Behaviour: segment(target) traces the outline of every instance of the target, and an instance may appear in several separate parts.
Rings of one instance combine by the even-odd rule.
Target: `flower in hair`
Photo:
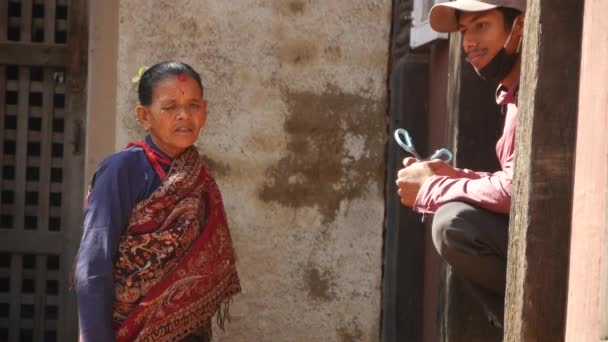
[[[149,67],[140,67],[138,70],[137,75],[133,77],[131,81],[136,84],[140,82],[141,77],[143,74],[148,68]]]

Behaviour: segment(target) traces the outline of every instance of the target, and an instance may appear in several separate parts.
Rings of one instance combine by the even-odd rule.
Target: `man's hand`
[[[415,158],[408,157],[403,160],[404,168],[399,171],[396,183],[398,187],[398,193],[401,198],[401,203],[407,207],[411,207],[414,205],[416,197],[420,189],[427,179],[435,175],[453,177],[457,177],[458,173],[453,167],[439,159],[429,161],[417,162]]]

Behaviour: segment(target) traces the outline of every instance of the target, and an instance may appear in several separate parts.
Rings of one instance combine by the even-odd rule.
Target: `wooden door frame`
[[[397,127],[406,128],[414,137],[424,137],[426,133],[426,105],[428,78],[428,52],[413,52],[409,46],[409,38],[411,23],[410,15],[413,0],[393,0],[391,43],[389,69],[389,116],[387,148],[386,205],[384,229],[383,284],[381,340],[385,342],[410,341],[420,341],[422,337],[424,284],[424,227],[419,216],[401,205],[395,183],[396,175],[405,154],[393,140],[392,133]],[[421,153],[426,153],[426,141],[422,138],[416,141],[417,148]]]

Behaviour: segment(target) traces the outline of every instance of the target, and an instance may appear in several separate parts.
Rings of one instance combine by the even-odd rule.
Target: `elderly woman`
[[[206,341],[210,335],[211,319],[217,312],[218,322],[222,327],[230,298],[240,290],[231,241],[220,193],[212,177],[204,165],[194,144],[206,121],[207,102],[203,98],[203,88],[200,75],[187,64],[164,61],[144,71],[139,80],[138,91],[137,121],[148,133],[145,140],[131,143],[126,149],[110,156],[100,164],[92,179],[84,221],[84,230],[75,268],[75,285],[78,302],[80,325],[81,341]]]

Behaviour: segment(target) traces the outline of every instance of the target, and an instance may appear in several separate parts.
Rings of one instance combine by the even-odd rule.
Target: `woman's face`
[[[194,79],[184,74],[171,76],[161,81],[153,88],[152,102],[149,106],[138,105],[137,110],[138,118],[143,127],[148,131],[156,145],[172,159],[194,144],[198,137],[200,130],[204,127],[206,120],[207,101],[203,100],[202,90]]]

